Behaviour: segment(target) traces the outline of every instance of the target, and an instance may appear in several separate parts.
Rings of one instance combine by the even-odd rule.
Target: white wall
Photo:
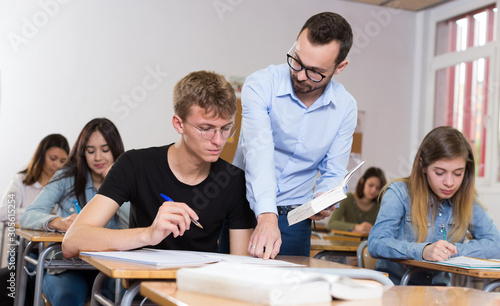
[[[60,0],[18,1],[0,0],[0,189],[7,184],[12,175],[26,166],[38,142],[47,134],[58,132],[66,136],[72,146],[84,124],[94,117],[108,117],[117,125],[123,137],[126,149],[165,144],[177,140],[177,135],[171,127],[172,107],[171,102],[172,88],[181,77],[194,70],[209,69],[225,75],[245,76],[270,64],[284,63],[287,52],[305,20],[313,14],[326,10],[338,12],[350,22],[355,32],[355,42],[348,67],[338,78],[358,101],[359,109],[365,111],[366,118],[363,142],[363,156],[369,165],[381,166],[391,178],[407,175],[419,140],[414,137],[411,112],[416,80],[414,69],[417,64],[418,13],[334,0],[256,0],[252,1],[228,0],[155,1],[111,0],[64,1]],[[132,96],[133,108],[124,103],[123,95]],[[151,78],[150,69],[161,71],[157,79]]]

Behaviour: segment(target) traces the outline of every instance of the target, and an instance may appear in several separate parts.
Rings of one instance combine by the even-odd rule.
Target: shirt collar
[[[92,175],[91,177],[91,173],[89,170],[87,177],[87,181],[85,189],[87,190],[88,189],[95,189],[93,182]]]

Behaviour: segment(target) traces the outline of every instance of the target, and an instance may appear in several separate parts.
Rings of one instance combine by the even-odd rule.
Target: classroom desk
[[[330,303],[314,304],[318,306],[328,306],[332,305],[343,306],[360,306],[364,305],[377,306],[397,306],[444,305],[462,306],[477,305],[498,305],[500,302],[500,296],[493,293],[489,293],[474,289],[458,287],[439,287],[417,286],[394,286],[384,291],[382,298],[366,300],[350,301],[335,300]],[[141,283],[140,291],[141,295],[160,305],[177,306],[197,305],[212,306],[241,306],[260,305],[242,301],[192,292],[177,290],[176,282],[156,281],[158,282],[146,281]]]
[[[18,249],[18,259],[16,270],[19,274],[16,279],[16,285],[17,291],[15,297],[15,305],[24,305],[25,294],[28,271],[28,263],[35,265],[35,282],[34,305],[37,306],[42,305],[42,285],[44,273],[46,269],[69,269],[82,270],[95,269],[91,266],[86,264],[80,260],[76,259],[64,259],[56,260],[47,258],[49,254],[53,251],[57,252],[61,250],[61,243],[64,237],[64,233],[29,230],[17,227],[16,232],[20,239]],[[35,245],[38,245],[39,253],[38,259],[30,258],[31,251]]]
[[[401,285],[407,285],[413,275],[420,271],[427,270],[431,270],[448,272],[472,277],[481,278],[490,278],[495,279],[483,288],[483,291],[490,292],[496,288],[500,286],[500,269],[483,269],[465,268],[450,266],[442,265],[434,263],[415,260],[392,260],[395,262],[406,265],[410,266],[410,268],[403,276],[401,280]]]
[[[364,240],[368,238],[369,234],[367,233],[361,233],[348,231],[338,230],[331,230],[330,233],[331,234],[334,236],[338,235],[342,236],[355,237],[361,239],[359,240]]]
[[[336,256],[356,256],[358,247],[362,241],[341,240],[319,239],[311,239],[311,251],[320,251],[313,257],[319,259],[327,255]]]
[[[95,281],[92,290],[92,295],[91,306],[100,304],[111,303],[100,294],[100,289],[106,276],[113,278],[126,279],[133,279],[138,280],[128,288],[121,300],[121,305],[131,305],[133,299],[140,292],[140,282],[143,280],[153,280],[157,279],[174,281],[176,277],[177,268],[159,269],[150,266],[124,262],[86,256],[80,256],[80,258],[100,270],[100,272]],[[276,259],[290,262],[306,266],[312,268],[351,269],[362,269],[359,268],[303,256],[277,256]]]

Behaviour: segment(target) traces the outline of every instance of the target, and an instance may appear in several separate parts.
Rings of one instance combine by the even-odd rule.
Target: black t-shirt
[[[209,176],[198,185],[193,186],[182,183],[175,176],[168,165],[167,152],[170,145],[166,146],[127,151],[119,157],[107,175],[98,193],[114,200],[120,205],[129,200],[131,204],[130,213],[130,228],[151,226],[157,214],[158,208],[166,201],[160,196],[161,192],[177,202],[184,202],[196,212],[203,227],[203,230],[191,223],[190,229],[181,236],[175,238],[170,235],[153,248],[217,252],[217,244],[223,221],[227,219],[229,229],[248,229],[254,227],[256,220],[247,200],[244,174],[242,170],[220,159],[212,163]]]

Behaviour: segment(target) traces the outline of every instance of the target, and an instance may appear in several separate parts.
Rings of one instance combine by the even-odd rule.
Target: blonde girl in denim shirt
[[[423,140],[415,158],[410,176],[393,181],[385,190],[377,219],[369,235],[368,246],[369,253],[378,260],[375,269],[388,273],[394,284],[399,284],[402,277],[407,270],[403,265],[391,261],[390,259],[407,259],[440,261],[457,256],[468,256],[482,258],[497,258],[500,253],[500,234],[484,207],[479,201],[475,189],[475,168],[473,152],[468,141],[461,132],[451,127],[442,127],[434,128]],[[450,285],[450,273],[437,272],[422,272],[413,277],[409,284],[418,285]],[[473,237],[469,242],[464,241],[468,230]]]
[[[55,175],[25,212],[20,221],[20,226],[24,228],[40,230],[65,232],[71,226],[77,215],[76,201],[83,210],[86,203],[94,197],[110,167],[114,162],[125,150],[119,133],[115,125],[109,120],[105,118],[98,118],[92,120],[85,125],[70,153],[67,163]],[[97,275],[96,271],[68,270],[56,275],[47,272],[43,279],[43,291],[49,301],[53,306],[62,305],[84,305],[88,298],[93,281]],[[128,211],[129,205],[124,205],[106,226],[109,228],[116,229],[128,227]],[[57,215],[50,214],[57,205]]]

